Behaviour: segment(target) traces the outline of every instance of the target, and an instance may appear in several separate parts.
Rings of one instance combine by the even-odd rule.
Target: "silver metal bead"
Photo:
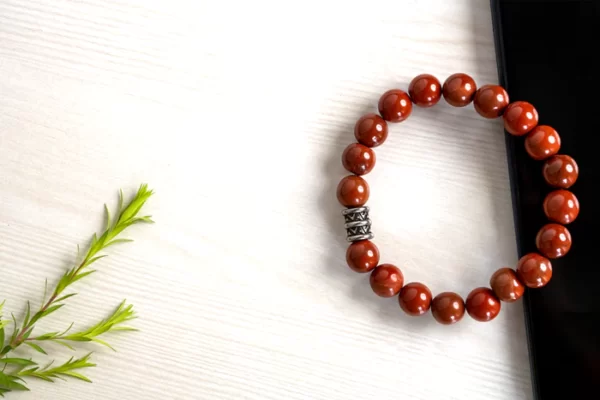
[[[342,211],[345,221],[345,226],[347,233],[347,240],[351,242],[372,239],[374,236],[371,230],[371,221],[369,218],[369,208],[365,206],[364,207],[350,208]]]
[[[368,234],[365,234],[349,236],[347,237],[347,241],[352,242],[364,240],[370,240],[374,238],[373,232]]]

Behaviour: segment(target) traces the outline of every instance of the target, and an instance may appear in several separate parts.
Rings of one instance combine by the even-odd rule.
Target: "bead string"
[[[565,225],[575,221],[579,212],[579,202],[573,193],[568,190],[578,178],[578,165],[570,156],[558,154],[561,143],[559,135],[552,127],[538,124],[538,112],[530,103],[523,101],[509,102],[508,93],[499,85],[486,85],[477,89],[474,80],[466,74],[458,73],[450,76],[442,86],[437,78],[428,74],[419,75],[412,80],[407,93],[398,89],[389,90],[382,95],[378,103],[379,114],[365,114],[356,123],[354,131],[357,142],[349,145],[344,151],[342,157],[343,167],[353,174],[343,178],[337,188],[337,197],[340,203],[348,209],[343,210],[348,238],[351,243],[346,254],[347,263],[352,270],[362,273],[370,272],[370,284],[374,292],[381,297],[398,296],[400,306],[408,315],[417,316],[427,313],[431,309],[434,319],[442,324],[452,324],[461,320],[466,312],[477,321],[490,321],[499,314],[502,302],[513,302],[522,297],[526,288],[541,288],[550,281],[552,274],[551,260],[566,255],[571,247],[571,236]],[[491,276],[490,287],[479,287],[472,290],[465,301],[455,292],[443,292],[434,297],[427,286],[419,282],[404,283],[404,276],[399,268],[391,264],[379,264],[380,257],[378,247],[372,242],[371,223],[366,205],[370,192],[368,184],[362,177],[373,169],[376,159],[374,148],[384,143],[388,135],[388,122],[400,123],[410,116],[413,104],[420,107],[432,107],[443,97],[452,106],[463,107],[473,102],[476,112],[485,118],[503,117],[505,131],[514,136],[526,136],[524,143],[526,151],[533,159],[543,161],[542,172],[545,181],[555,189],[547,195],[543,203],[543,210],[550,222],[540,229],[535,240],[539,253],[529,253],[520,258],[515,269],[501,267]]]

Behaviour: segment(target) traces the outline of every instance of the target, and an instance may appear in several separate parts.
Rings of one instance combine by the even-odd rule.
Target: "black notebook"
[[[579,179],[570,189],[579,199],[581,210],[577,220],[567,226],[573,238],[572,248],[564,258],[552,260],[553,278],[545,288],[528,290],[524,300],[534,392],[536,400],[600,398],[600,61],[600,3],[589,1],[522,1],[492,0],[492,8],[500,82],[508,91],[511,101],[526,100],[538,109],[541,124],[553,126],[562,138],[561,154],[570,154],[579,164]],[[533,161],[524,150],[523,139],[507,135],[507,151],[512,186],[519,256],[535,250],[535,237],[538,230],[547,220],[542,210],[542,203],[549,190],[541,174],[542,161]]]

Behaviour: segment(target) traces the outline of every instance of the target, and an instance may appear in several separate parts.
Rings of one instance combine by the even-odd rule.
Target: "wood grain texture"
[[[158,224],[133,228],[134,244],[114,248],[94,276],[78,285],[79,296],[39,330],[66,327],[73,319],[90,324],[126,298],[138,308],[140,333],[111,337],[119,353],[94,348],[98,367],[89,373],[95,384],[31,382],[33,392],[14,395],[13,399],[385,399],[531,399],[531,388],[521,302],[504,306],[498,319],[483,325],[468,318],[453,327],[437,326],[430,317],[417,319],[404,316],[394,299],[382,300],[371,293],[367,278],[346,268],[343,222],[334,187],[344,174],[340,160],[342,149],[353,140],[352,125],[363,112],[374,110],[379,94],[392,87],[406,88],[413,75],[426,72],[444,79],[459,70],[473,75],[480,84],[497,82],[489,5],[487,1],[308,1],[78,0],[0,0],[0,297],[8,299],[6,308],[21,315],[26,298],[37,302],[46,276],[51,282],[75,261],[75,244],[85,242],[102,223],[102,203],[115,204],[119,186],[131,193],[142,180],[158,191],[147,208]],[[480,119],[472,108],[456,109],[442,103],[431,110],[416,109],[409,121],[393,126],[387,143],[377,150],[378,164],[370,175],[372,219],[383,261],[400,265],[408,281],[425,281],[434,293],[453,289],[466,296],[473,287],[485,285],[496,268],[515,265],[516,252],[502,123]]]

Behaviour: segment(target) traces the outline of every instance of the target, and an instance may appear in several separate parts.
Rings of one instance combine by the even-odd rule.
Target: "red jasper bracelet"
[[[378,104],[379,114],[365,114],[356,123],[354,133],[358,143],[352,143],[343,151],[342,165],[353,174],[343,178],[337,188],[337,198],[346,209],[342,212],[346,221],[347,239],[351,242],[346,255],[347,263],[352,270],[363,273],[370,272],[370,285],[376,294],[383,297],[392,297],[399,294],[399,305],[406,313],[413,316],[424,315],[430,308],[435,319],[441,324],[452,324],[462,319],[465,311],[477,321],[490,321],[500,313],[501,301],[514,302],[522,296],[526,287],[539,288],[547,285],[552,275],[551,259],[564,256],[571,248],[571,235],[565,226],[577,218],[579,211],[579,202],[573,193],[567,190],[578,178],[578,166],[570,156],[557,154],[560,148],[560,137],[553,127],[538,124],[538,112],[530,103],[522,101],[510,103],[507,92],[499,85],[486,85],[478,89],[473,79],[466,74],[459,73],[449,76],[443,85],[433,75],[424,74],[415,77],[410,84],[408,93],[398,89],[389,90],[382,95]],[[449,104],[456,107],[463,107],[473,102],[475,110],[485,118],[503,117],[505,131],[514,136],[527,135],[525,139],[526,152],[535,160],[544,160],[542,171],[545,181],[555,189],[547,195],[543,203],[543,209],[550,222],[541,228],[535,239],[539,253],[528,253],[518,261],[516,269],[501,268],[492,275],[489,288],[481,287],[472,290],[465,301],[455,292],[443,292],[433,298],[430,290],[422,283],[414,282],[404,285],[404,276],[399,268],[391,264],[379,264],[379,250],[372,241],[371,222],[368,217],[369,210],[366,206],[370,192],[367,182],[361,177],[373,169],[376,159],[373,148],[385,143],[388,133],[388,122],[402,122],[411,115],[413,103],[420,107],[432,107],[439,101],[442,95]]]

